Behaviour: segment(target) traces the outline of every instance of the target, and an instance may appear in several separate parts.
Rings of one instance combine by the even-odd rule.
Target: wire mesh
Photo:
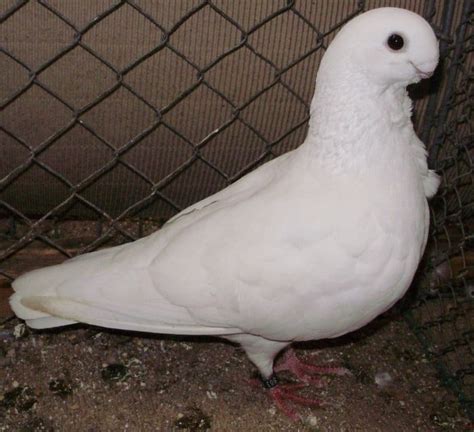
[[[432,204],[433,229],[425,267],[419,279],[417,299],[407,316],[442,373],[471,411],[474,397],[474,369],[472,300],[474,296],[472,134],[472,1],[298,1],[282,0],[242,1],[86,0],[79,2],[8,0],[0,5],[0,63],[2,67],[0,130],[0,226],[3,248],[0,252],[0,275],[7,284],[19,273],[38,266],[37,251],[41,251],[41,265],[111,244],[132,240],[148,233],[182,208],[228,185],[262,163],[297,146],[304,139],[318,62],[339,27],[363,10],[386,5],[408,8],[427,17],[440,37],[442,64],[439,71],[421,93],[428,96],[416,101],[415,119],[418,131],[429,148],[431,162],[443,175],[442,190]],[[411,89],[415,98],[421,89]]]
[[[432,122],[426,130],[426,139],[431,142],[430,159],[444,180],[440,192],[431,203],[432,232],[427,255],[427,263],[420,281],[417,300],[407,314],[414,330],[419,335],[432,360],[437,364],[442,380],[455,390],[470,416],[474,418],[474,223],[473,133],[472,113],[473,103],[472,83],[473,79],[472,48],[468,48],[473,36],[472,27],[473,2],[464,2],[460,20],[456,27],[450,22],[452,38],[441,46],[444,51],[446,89],[436,102],[436,110],[432,115]]]

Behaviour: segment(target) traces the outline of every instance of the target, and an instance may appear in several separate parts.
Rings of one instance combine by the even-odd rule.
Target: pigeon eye
[[[395,34],[390,35],[387,41],[388,46],[389,46],[392,50],[397,51],[404,47],[404,41],[403,37],[398,34],[394,33]]]

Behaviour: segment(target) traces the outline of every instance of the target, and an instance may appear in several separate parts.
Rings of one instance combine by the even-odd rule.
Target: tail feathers
[[[45,329],[77,324],[77,321],[73,321],[59,318],[50,316],[36,319],[28,319],[24,322],[31,328],[36,329]]]
[[[39,329],[49,328],[75,324],[76,321],[53,316],[45,311],[37,308],[35,303],[30,303],[26,300],[32,297],[23,298],[19,293],[15,293],[10,298],[10,304],[13,310],[18,317],[25,320],[27,325],[32,328]]]
[[[22,301],[23,297],[20,293],[15,293],[9,298],[10,305],[15,314],[20,318],[26,320],[32,320],[44,318],[50,316],[50,314],[45,313],[35,309],[25,306]]]

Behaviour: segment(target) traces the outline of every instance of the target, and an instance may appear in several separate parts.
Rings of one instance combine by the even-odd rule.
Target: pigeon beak
[[[431,77],[433,75],[434,71],[426,71],[426,72],[420,69],[416,68],[417,72],[422,79],[426,79]]]
[[[430,67],[421,68],[420,66],[416,66],[413,62],[410,61],[411,66],[412,65],[416,72],[418,76],[422,79],[426,79],[431,77],[436,69],[437,63],[432,63],[428,65]]]

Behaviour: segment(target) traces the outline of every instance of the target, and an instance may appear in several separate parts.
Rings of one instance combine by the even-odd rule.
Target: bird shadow
[[[181,335],[158,333],[152,333],[117,329],[102,327],[87,324],[80,323],[62,327],[57,327],[48,329],[34,330],[29,330],[34,334],[41,334],[54,336],[57,335],[66,335],[75,333],[79,330],[83,330],[86,334],[85,338],[94,338],[98,333],[114,336],[131,338],[136,337],[144,339],[159,341],[181,342],[190,343],[198,343],[200,344],[214,342],[223,342],[231,345],[235,345],[234,343],[217,337],[202,335],[204,336]]]

